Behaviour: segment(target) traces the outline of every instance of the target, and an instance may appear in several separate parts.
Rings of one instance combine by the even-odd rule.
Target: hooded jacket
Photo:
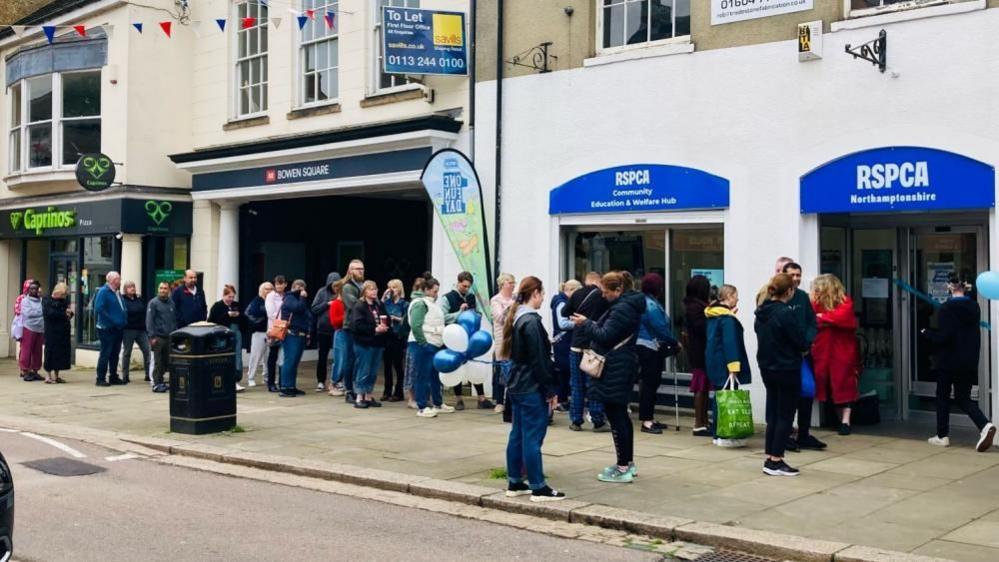
[[[706,335],[704,357],[705,370],[712,385],[719,389],[724,386],[730,373],[737,373],[737,380],[740,385],[751,383],[751,368],[744,342],[744,328],[731,309],[723,305],[714,305],[702,310],[701,314],[705,319],[705,331]]]
[[[514,321],[510,357],[511,364],[506,387],[508,393],[515,394],[539,393],[548,398],[555,394],[556,388],[549,336],[543,325],[541,317],[538,311],[526,305],[520,305],[517,310]]]
[[[705,313],[707,303],[693,297],[685,297],[683,302],[685,309],[684,325],[686,332],[686,354],[688,363],[691,369],[706,369],[707,329],[707,319]]]
[[[622,404],[628,403],[638,371],[638,360],[635,348],[635,338],[639,329],[641,318],[647,308],[644,295],[635,291],[628,291],[611,303],[607,312],[599,322],[588,320],[576,329],[584,333],[594,351],[606,357],[602,375],[599,379],[592,379],[588,395],[590,399],[605,403]]]
[[[786,303],[772,299],[766,301],[756,311],[755,330],[758,340],[757,360],[761,371],[800,371],[803,356],[810,348],[810,344],[805,338],[805,333],[798,319],[798,314]]]
[[[334,294],[332,288],[333,284],[340,280],[341,276],[336,272],[330,272],[326,279],[326,284],[317,293],[312,303],[311,310],[312,314],[317,320],[316,330],[317,334],[322,335],[331,336],[334,331],[330,323],[328,312],[330,303],[334,298]]]
[[[978,302],[967,297],[952,297],[938,309],[938,330],[926,330],[925,335],[935,346],[935,364],[936,368],[952,372],[957,375],[953,381],[974,384],[978,382],[978,368],[981,340],[980,326],[981,312]]]

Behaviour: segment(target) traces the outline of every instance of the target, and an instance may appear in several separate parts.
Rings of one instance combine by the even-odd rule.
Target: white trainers
[[[437,411],[432,407],[428,407],[423,409],[418,410],[417,417],[426,418],[433,418],[437,416]]]
[[[248,381],[247,387],[251,388],[256,386],[257,384],[253,378],[250,378]]]
[[[449,414],[455,412],[455,408],[450,406],[446,404],[442,404],[442,405],[433,407],[437,413],[444,414]]]
[[[946,447],[950,447],[950,442],[949,437],[942,437],[934,436],[928,439],[928,443],[935,446]]]
[[[505,413],[504,412],[505,408],[503,404],[498,404],[493,409],[494,413],[499,414]]]
[[[986,452],[993,444],[997,428],[993,423],[989,422],[982,430],[976,448],[977,452]]]
[[[317,383],[317,386],[315,390],[318,393],[324,392],[327,390],[325,384],[323,383]]]
[[[413,400],[409,400],[407,404],[407,408],[410,409],[414,409],[418,410],[419,409],[417,403]]]
[[[237,382],[235,385],[235,392],[241,392],[245,390],[245,387],[244,387]]]

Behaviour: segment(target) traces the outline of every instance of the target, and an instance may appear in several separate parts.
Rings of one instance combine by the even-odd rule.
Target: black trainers
[[[152,392],[157,393],[164,393],[168,392],[169,388],[166,384],[161,383],[152,387]]]
[[[126,385],[125,381],[120,378],[116,376],[112,377],[110,377],[109,382],[110,385]]]
[[[546,485],[545,487],[532,491],[530,501],[535,502],[541,502],[556,501],[565,499],[566,495],[563,493],[553,489]]]
[[[701,427],[692,429],[692,435],[699,437],[713,437],[713,432],[710,428],[706,427]]]
[[[764,462],[763,473],[772,476],[799,476],[799,470],[791,467],[782,460],[780,461],[773,461],[768,459]]]
[[[594,425],[592,431],[595,433],[604,433],[612,431],[608,424],[605,422],[603,423]]]
[[[819,440],[811,435],[807,435],[804,439],[799,439],[798,444],[801,449],[818,450],[823,450],[827,448],[827,444]]]
[[[482,409],[488,409],[487,410],[495,408],[495,403],[488,399],[478,401],[477,409]]]
[[[462,411],[466,408],[465,407],[463,400],[459,399],[455,404],[454,409],[457,411]]]
[[[102,387],[110,387],[111,385],[106,380],[100,379],[95,382],[95,386]]]
[[[296,397],[298,396],[294,391],[293,389],[281,389],[279,393],[279,397],[284,398],[292,397]]]
[[[582,431],[582,429],[581,425],[576,423],[572,423],[569,427],[570,430],[575,431]]]
[[[525,482],[513,483],[512,482],[508,484],[508,488],[505,493],[505,497],[515,497],[532,494],[532,491],[529,486]]]
[[[789,437],[786,442],[785,447],[785,451],[796,452],[800,452],[801,448],[797,440]]]
[[[642,424],[641,427],[641,433],[659,434],[663,434],[663,430],[655,425],[649,426]]]
[[[851,428],[850,424],[843,423],[842,422],[838,431],[838,434],[842,436],[846,436],[851,434]]]

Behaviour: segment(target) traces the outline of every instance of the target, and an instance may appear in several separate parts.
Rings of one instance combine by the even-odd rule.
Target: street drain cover
[[[23,465],[48,474],[65,477],[89,475],[104,472],[105,468],[73,459],[58,457],[33,461],[22,463]]]
[[[722,550],[718,550],[700,557],[696,559],[696,562],[772,562],[771,559],[742,553]]]

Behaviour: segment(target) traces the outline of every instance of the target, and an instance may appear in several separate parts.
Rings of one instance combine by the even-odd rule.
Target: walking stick
[[[679,419],[678,388],[677,370],[675,364],[675,357],[674,357],[667,360],[667,366],[672,365],[673,379],[674,400],[675,422],[675,431],[680,432]]]

